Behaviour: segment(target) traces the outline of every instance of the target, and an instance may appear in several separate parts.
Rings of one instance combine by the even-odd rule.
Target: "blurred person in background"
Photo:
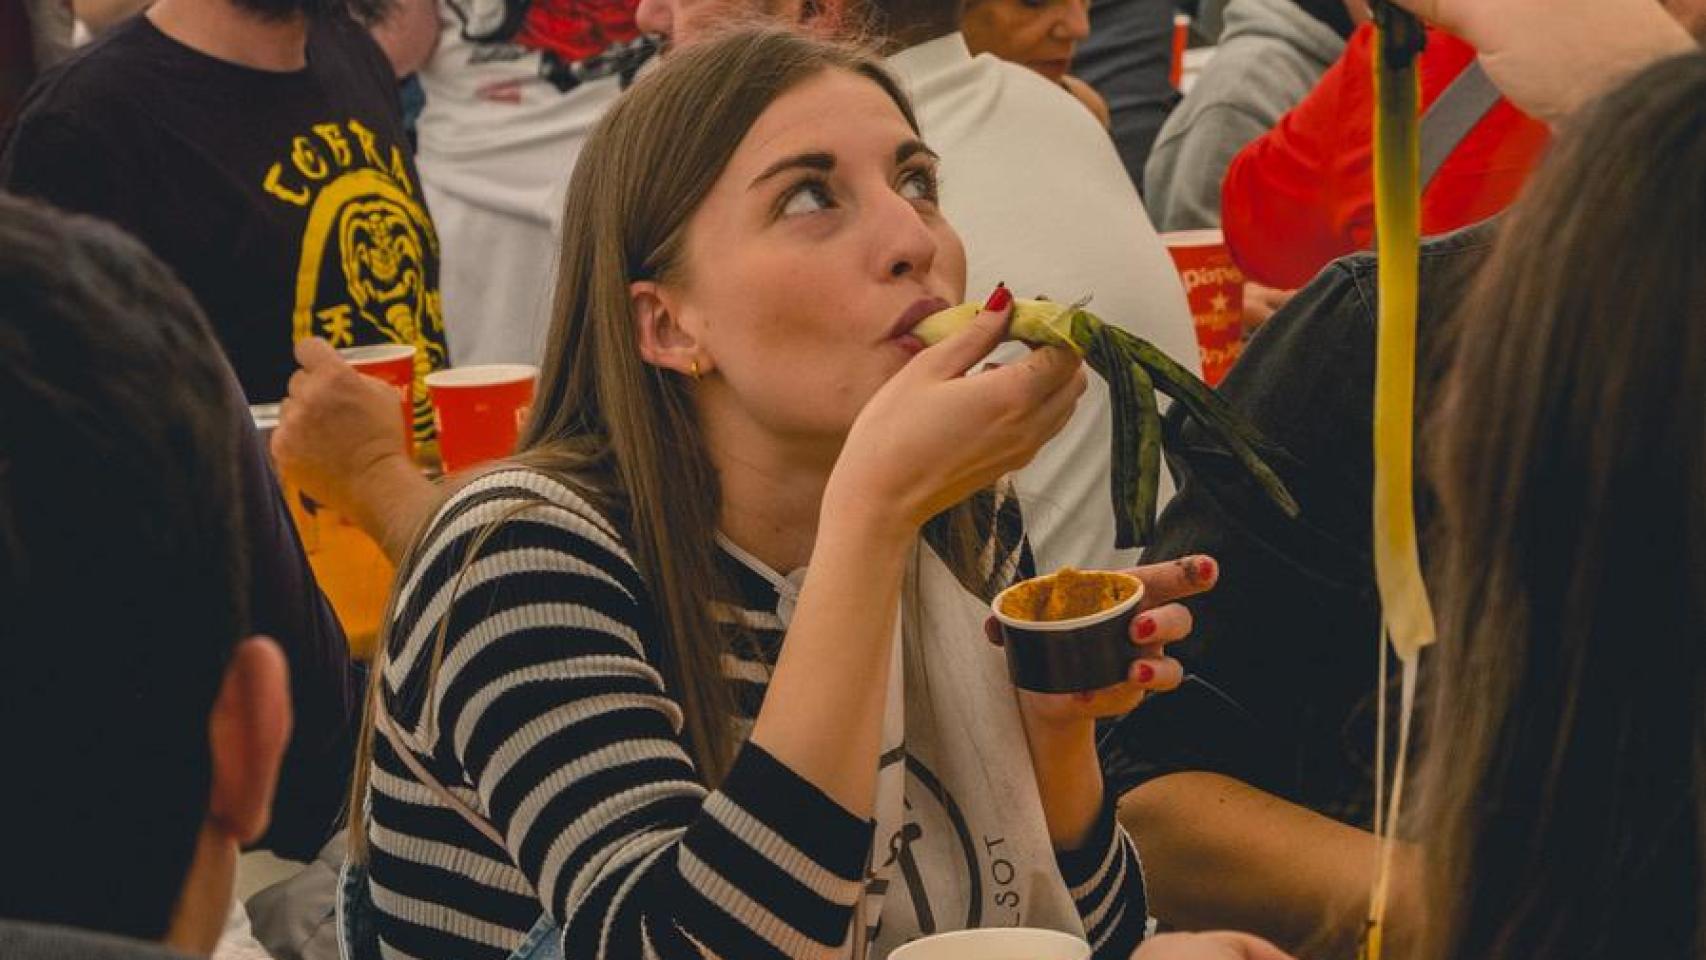
[[[1220,218],[1233,257],[1251,281],[1280,290],[1298,289],[1336,257],[1372,248],[1374,225],[1372,155],[1374,26],[1366,23],[1353,32],[1345,50],[1305,98],[1271,128],[1241,149],[1228,167],[1222,187]],[[1425,177],[1420,218],[1424,235],[1443,234],[1481,221],[1503,210],[1514,198],[1549,142],[1547,126],[1501,98],[1474,65],[1476,52],[1467,42],[1431,26],[1418,62],[1423,112],[1432,108],[1452,88],[1488,93],[1431,178]]]
[[[1079,100],[1106,129],[1112,123],[1108,105],[1095,89],[1071,73],[1076,46],[1090,35],[1090,0],[967,0],[960,27],[972,56],[986,53],[1033,70],[1062,87]]]
[[[1142,173],[1153,143],[1166,117],[1180,98],[1171,81],[1174,25],[1173,0],[1098,0],[1090,5],[1090,35],[1079,45],[1073,59],[1072,72],[1104,98],[1108,106],[1111,121],[1109,129],[1129,176],[1141,192],[1143,188]]]
[[[416,126],[421,184],[441,240],[440,279],[451,359],[457,365],[481,363],[539,363],[543,357],[564,190],[582,144],[597,120],[630,82],[653,48],[634,23],[634,0],[393,0],[396,8],[373,30],[399,76],[415,74],[425,101]]]
[[[376,0],[159,0],[39,78],[0,154],[0,187],[121,224],[174,269],[204,309],[251,403],[273,403],[285,395],[294,341],[320,335],[338,347],[396,342],[416,348],[415,433],[423,439],[431,434],[430,408],[418,379],[446,361],[442,300],[438,290],[439,244],[401,127],[394,75],[386,58],[356,17],[379,19],[385,10]]]
[[[247,468],[254,450],[247,410],[195,304],[166,267],[114,227],[0,195],[0,628],[8,668],[0,674],[0,730],[12,783],[0,796],[0,954],[12,960],[112,960],[212,955],[228,923],[239,847],[259,842],[267,830],[292,720],[286,657],[277,642],[256,633],[256,599],[250,557],[258,539]]]
[[[1167,231],[1220,227],[1221,183],[1234,156],[1247,144],[1268,131],[1314,88],[1328,68],[1340,57],[1353,27],[1367,18],[1365,0],[1233,0],[1226,9],[1224,31],[1214,55],[1199,73],[1195,85],[1165,121],[1144,171],[1146,204],[1158,230]]]

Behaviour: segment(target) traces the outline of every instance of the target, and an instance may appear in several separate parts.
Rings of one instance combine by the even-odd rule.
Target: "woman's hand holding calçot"
[[[929,518],[1030,462],[1040,448],[1066,424],[1087,384],[1080,358],[1064,347],[1034,349],[1025,359],[969,377],[964,374],[1006,337],[1012,299],[1001,287],[988,306],[966,329],[920,352],[871,398],[853,425],[825,493],[826,514],[847,510],[895,523],[897,533],[909,536]]]

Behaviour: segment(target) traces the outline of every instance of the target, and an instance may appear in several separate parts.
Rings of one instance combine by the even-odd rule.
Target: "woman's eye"
[[[931,171],[919,169],[910,171],[904,175],[900,184],[899,191],[905,199],[936,202],[938,198],[938,184],[935,176]]]
[[[784,217],[798,216],[826,210],[834,206],[833,200],[824,184],[817,182],[804,182],[792,189],[784,199],[780,209],[780,215]]]

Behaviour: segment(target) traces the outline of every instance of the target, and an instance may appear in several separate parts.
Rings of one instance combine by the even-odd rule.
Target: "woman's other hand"
[[[1139,651],[1124,683],[1094,691],[1069,694],[1048,694],[1020,690],[1021,707],[1033,723],[1053,727],[1091,726],[1096,719],[1124,715],[1137,707],[1147,695],[1173,690],[1183,681],[1183,666],[1165,653],[1166,645],[1189,637],[1193,619],[1188,609],[1175,601],[1211,590],[1218,577],[1218,567],[1212,558],[1198,555],[1127,570],[1146,585],[1138,616],[1132,620],[1130,639]],[[992,617],[984,626],[991,641],[1000,644],[999,627]]]
[[[1144,943],[1133,956],[1131,960],[1294,960],[1291,956],[1264,940],[1246,934],[1230,932],[1164,934],[1154,937]]]
[[[916,355],[871,398],[853,424],[824,494],[825,515],[849,509],[896,524],[909,536],[929,518],[1030,462],[1039,449],[1066,424],[1087,384],[1081,359],[1064,347],[1034,349],[1025,359],[969,377],[964,374],[1005,338],[1011,310],[1011,295],[1000,287],[969,327]]]

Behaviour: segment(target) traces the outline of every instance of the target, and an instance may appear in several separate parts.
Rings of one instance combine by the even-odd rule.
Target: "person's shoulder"
[[[0,919],[0,956],[15,960],[190,960],[186,956],[155,944],[66,927],[33,924],[10,920]]]
[[[1485,260],[1497,237],[1498,222],[1496,218],[1446,233],[1424,238],[1420,246],[1419,261],[1424,296],[1434,277],[1447,281],[1465,279]],[[1338,284],[1354,286],[1362,292],[1372,313],[1380,265],[1378,256],[1369,250],[1340,257],[1327,266],[1315,283],[1328,287]]]
[[[120,121],[133,112],[132,99],[140,87],[147,87],[149,59],[144,48],[147,25],[139,15],[75,52],[43,73],[31,87],[20,109],[15,130],[40,122],[72,127],[96,135],[111,123]]]
[[[439,514],[440,519],[482,505],[509,504],[519,509],[530,503],[548,511],[571,515],[599,528],[613,539],[619,539],[618,529],[612,518],[596,504],[586,489],[558,475],[528,466],[505,466],[482,474],[460,486],[448,499]]]
[[[1112,142],[1107,130],[1103,128],[1092,113],[1063,85],[1050,80],[1030,68],[983,54],[975,60],[988,73],[1000,98],[1013,113],[1023,111],[1029,121],[1040,126],[1027,131],[1026,135],[1070,136],[1076,139],[1107,143],[1111,148]]]

